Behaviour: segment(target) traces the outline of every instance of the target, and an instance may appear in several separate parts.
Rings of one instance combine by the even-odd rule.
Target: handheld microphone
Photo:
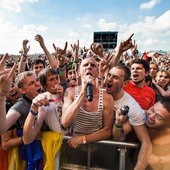
[[[89,83],[87,85],[87,98],[90,103],[93,99],[93,92],[92,85],[93,84]]]

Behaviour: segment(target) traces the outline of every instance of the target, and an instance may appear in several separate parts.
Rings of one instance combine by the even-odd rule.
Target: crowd
[[[36,57],[29,56],[29,51],[28,40],[23,40],[21,54],[19,57],[9,57],[7,53],[0,57],[0,132],[1,136],[0,155],[0,169],[5,170],[9,169],[16,170],[33,170],[38,169],[51,170],[60,168],[60,149],[62,145],[64,135],[69,135],[72,137],[68,142],[71,148],[76,148],[84,144],[108,139],[113,140],[140,142],[140,146],[134,170],[152,169],[156,170],[167,169],[170,167],[170,105],[170,54],[165,55],[156,53],[151,56],[146,52],[140,56],[132,34],[127,40],[121,42],[118,47],[117,52],[107,51],[104,50],[102,44],[96,43],[92,43],[88,49],[84,48],[80,53],[79,40],[76,44],[71,44],[71,50],[67,50],[68,43],[66,41],[64,49],[57,47],[53,44],[55,53],[51,54],[48,50],[41,35],[36,35],[35,39],[43,50],[44,54]],[[122,107],[127,106],[129,109],[126,115],[122,114]],[[89,87],[92,92],[91,100],[88,98],[87,93]],[[131,49],[132,56],[126,52]]]

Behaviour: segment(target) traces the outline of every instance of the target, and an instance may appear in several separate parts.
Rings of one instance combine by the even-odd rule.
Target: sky
[[[170,51],[170,0],[0,0],[0,54],[3,54],[7,52],[10,54],[19,54],[19,52],[22,47],[22,42],[25,38],[29,40],[30,49],[29,54],[40,53],[44,53],[39,45],[39,44],[34,38],[36,34],[41,34],[50,53],[54,52],[52,43],[61,48],[63,48],[66,41],[69,43],[68,49],[70,48],[70,44],[80,41],[80,46],[88,48],[93,41],[93,33],[99,31],[118,31],[118,44],[122,41],[127,39],[134,32],[133,40],[134,38],[140,52],[143,52],[153,50],[159,50]]]

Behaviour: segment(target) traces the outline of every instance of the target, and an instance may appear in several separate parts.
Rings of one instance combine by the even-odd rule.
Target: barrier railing
[[[139,144],[137,143],[122,142],[122,141],[103,140],[101,141],[90,143],[87,144],[87,162],[86,169],[89,170],[90,170],[91,164],[91,145],[94,144],[103,144],[108,145],[117,146],[119,147],[118,151],[120,152],[119,157],[119,170],[125,170],[125,160],[126,152],[127,148],[138,148],[139,146]],[[64,140],[68,140],[72,138],[71,136],[66,136],[65,135]]]

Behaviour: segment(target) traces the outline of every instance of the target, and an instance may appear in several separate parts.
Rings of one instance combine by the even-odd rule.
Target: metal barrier
[[[86,169],[89,170],[90,170],[91,166],[91,155],[92,147],[91,149],[92,144],[103,144],[108,145],[117,146],[119,147],[118,151],[120,152],[119,157],[119,170],[125,170],[125,160],[126,152],[127,148],[138,148],[139,146],[139,144],[135,143],[124,142],[118,141],[107,140],[103,140],[101,141],[90,143],[87,144],[87,160]],[[65,135],[64,140],[68,140],[71,139],[71,136],[66,136]]]

